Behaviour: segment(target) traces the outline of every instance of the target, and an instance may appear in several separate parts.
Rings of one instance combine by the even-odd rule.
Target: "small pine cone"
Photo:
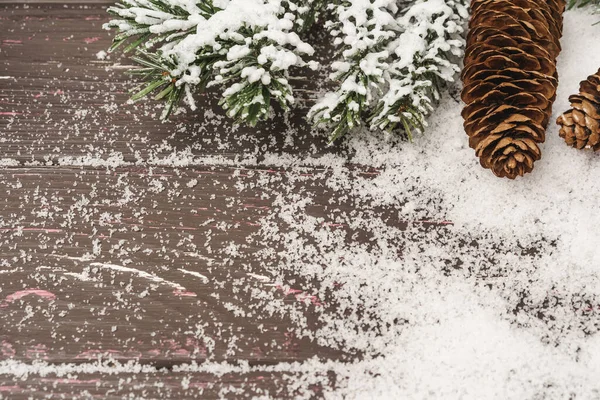
[[[497,176],[513,179],[531,171],[535,161],[540,159],[541,153],[539,146],[545,139],[545,131],[551,115],[558,82],[556,58],[560,52],[560,38],[562,34],[562,14],[565,8],[565,0],[471,0],[471,17],[464,60],[465,67],[461,76],[463,83],[462,98],[466,105],[462,113],[466,133],[469,137],[469,145],[474,149],[483,167],[491,169]]]
[[[563,114],[557,119],[557,123],[561,126],[559,134],[565,141],[568,145],[578,149],[591,148],[595,151],[600,150],[600,70],[595,74],[590,76],[585,80],[580,83],[580,94],[568,97],[572,108]]]

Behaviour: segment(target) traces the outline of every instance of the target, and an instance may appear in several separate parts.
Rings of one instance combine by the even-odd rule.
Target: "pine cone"
[[[557,124],[561,125],[560,132],[560,137],[564,138],[567,144],[578,149],[588,148],[589,147],[596,151],[600,150],[600,70],[590,77],[580,83],[580,94],[568,97],[572,108],[558,118]]]
[[[558,80],[556,68],[556,58],[560,52],[560,39],[562,32],[562,16],[566,0],[471,0],[471,17],[464,61],[465,66],[461,76],[464,84],[462,98],[466,105],[462,113],[465,130],[469,137],[469,144],[476,152],[482,166],[490,169],[498,176],[513,179],[533,170],[534,161],[541,159],[540,145],[545,139],[545,133],[552,111],[552,105],[555,99]]]

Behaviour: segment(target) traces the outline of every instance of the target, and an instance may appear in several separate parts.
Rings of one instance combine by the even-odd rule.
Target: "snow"
[[[430,120],[428,130],[412,144],[396,144],[394,139],[373,133],[354,134],[346,143],[355,153],[347,162],[381,169],[375,177],[356,174],[327,159],[327,188],[351,195],[354,210],[334,216],[338,222],[373,235],[372,247],[349,238],[343,233],[322,226],[321,219],[310,216],[308,194],[281,193],[277,204],[279,213],[263,223],[263,234],[286,244],[281,255],[285,261],[273,266],[272,275],[284,277],[293,272],[321,285],[312,292],[320,297],[334,291],[338,311],[323,310],[319,320],[324,326],[315,333],[299,327],[297,334],[309,334],[324,345],[359,350],[367,356],[348,372],[339,389],[331,394],[334,398],[415,398],[524,399],[543,395],[554,400],[571,395],[593,399],[600,387],[596,379],[600,357],[597,334],[583,335],[597,320],[596,311],[577,312],[573,305],[583,297],[595,305],[600,297],[597,243],[600,238],[600,218],[595,205],[600,189],[597,177],[600,172],[597,155],[568,148],[558,136],[557,126],[550,125],[542,159],[532,174],[514,182],[499,179],[480,168],[461,127],[460,103],[446,95]],[[577,91],[578,82],[598,68],[600,55],[594,54],[581,60],[579,48],[593,45],[599,29],[592,25],[598,18],[574,10],[566,14],[563,50],[558,67],[561,78],[554,117],[568,107],[568,95]],[[443,228],[423,229],[418,221],[450,221]],[[368,310],[373,319],[358,318],[359,310]],[[409,222],[405,230],[393,225],[399,219]],[[554,296],[559,299],[550,306],[542,305]],[[393,326],[393,320],[407,321]]]
[[[418,0],[399,13],[397,2],[388,0],[380,0],[373,2],[366,0],[351,0],[332,7],[335,15],[334,20],[326,22],[336,45],[341,46],[342,59],[333,63],[331,78],[337,85],[312,107],[309,115],[315,122],[330,126],[332,138],[337,136],[336,132],[346,124],[350,127],[362,124],[361,115],[367,113],[370,129],[380,129],[393,128],[400,123],[397,110],[402,107],[413,106],[416,115],[406,114],[407,119],[417,121],[414,128],[418,129],[431,109],[430,103],[440,97],[436,88],[432,88],[431,75],[437,76],[441,82],[452,82],[455,74],[459,71],[458,60],[462,53],[465,43],[461,36],[468,15],[465,0]],[[356,120],[347,123],[347,115],[356,116]]]
[[[311,45],[303,41],[294,30],[303,23],[304,14],[310,10],[306,7],[298,7],[293,1],[271,0],[228,0],[200,7],[190,2],[174,2],[173,14],[162,11],[160,5],[142,0],[128,0],[125,7],[109,7],[109,12],[122,18],[113,20],[104,25],[104,29],[117,28],[121,37],[149,33],[156,34],[145,46],[161,58],[161,67],[167,74],[165,79],[173,80],[178,87],[183,86],[186,94],[184,101],[194,111],[196,106],[190,93],[200,88],[224,85],[222,106],[230,117],[236,119],[265,119],[270,111],[270,98],[286,109],[295,101],[288,80],[290,68],[308,66],[314,69],[314,59],[307,62],[302,57],[313,55],[314,50]],[[232,97],[242,91],[258,93],[247,99],[242,96]],[[250,112],[257,103],[263,105],[256,111]],[[218,7],[213,11],[205,11],[212,5]],[[266,89],[270,95],[266,100],[264,94]],[[311,5],[312,1],[305,1],[304,5]],[[261,68],[255,66],[257,61]],[[295,13],[287,12],[296,9]]]
[[[357,118],[349,121],[344,114],[345,108],[358,117],[373,102],[377,91],[384,82],[384,72],[389,66],[386,62],[389,56],[389,51],[380,49],[397,35],[398,24],[394,16],[398,9],[395,0],[378,0],[374,2],[367,0],[356,0],[331,6],[334,17],[326,23],[336,46],[340,46],[342,58],[332,63],[330,79],[339,87],[328,92],[310,109],[309,117],[316,122],[334,125],[347,124],[349,128],[360,125],[361,121]],[[353,104],[350,109],[345,104]]]
[[[209,109],[199,131],[197,148],[184,148],[150,142],[145,152],[128,159],[105,143],[82,156],[60,156],[46,161],[59,166],[104,168],[113,175],[118,167],[164,167],[176,172],[195,167],[235,167],[239,172],[233,179],[238,194],[256,189],[269,202],[258,227],[241,246],[232,240],[207,244],[219,257],[242,258],[245,270],[244,278],[232,277],[238,283],[249,277],[262,285],[251,288],[253,304],[218,303],[238,318],[267,319],[272,315],[289,317],[294,334],[349,355],[349,362],[316,356],[300,362],[271,365],[211,361],[178,365],[172,372],[187,374],[181,385],[188,386],[192,375],[281,371],[291,374],[289,386],[300,389],[298,398],[311,398],[310,385],[325,382],[323,397],[358,399],[531,399],[598,398],[600,368],[600,280],[598,247],[600,224],[597,202],[600,191],[600,160],[596,154],[568,148],[558,136],[558,127],[550,124],[542,157],[531,174],[513,181],[499,179],[480,167],[462,128],[456,82],[429,120],[429,127],[410,144],[380,132],[360,131],[347,135],[339,149],[299,153],[293,143],[304,133],[290,127],[291,144],[257,147],[236,158],[202,154],[204,139],[224,153],[232,152],[238,139],[259,144],[235,132],[217,133],[226,125]],[[600,53],[580,50],[595,48],[600,28],[592,25],[599,18],[582,11],[568,11],[565,16],[564,48],[557,65],[561,79],[553,118],[568,108],[568,95],[577,91],[579,81],[598,69]],[[82,364],[55,364],[0,360],[0,374],[22,379],[34,376],[73,376],[89,374],[168,373],[140,363],[98,362]],[[119,277],[140,279],[172,288],[181,288],[177,283],[141,269],[84,257],[79,261]],[[160,193],[127,191],[129,183],[114,189],[130,207],[139,207],[143,196],[179,196],[170,179],[148,178]],[[169,272],[184,274],[189,280],[211,285],[210,277],[182,264]],[[289,302],[281,300],[281,291],[287,292],[300,285],[305,301]],[[8,168],[20,165],[19,161],[5,156],[0,164]],[[187,190],[195,189],[199,180],[185,178]],[[335,387],[327,386],[327,373],[335,374]],[[210,232],[216,234],[226,231],[215,224]],[[77,207],[84,210],[91,205],[82,201]],[[95,256],[107,251],[98,245]],[[89,279],[89,270],[79,276]],[[192,134],[192,127],[180,134]]]

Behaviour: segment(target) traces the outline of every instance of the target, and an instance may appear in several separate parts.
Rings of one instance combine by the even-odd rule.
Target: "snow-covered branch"
[[[193,106],[191,91],[217,85],[224,87],[221,103],[231,118],[252,125],[268,117],[272,100],[278,102],[283,109],[287,109],[294,100],[292,89],[288,81],[289,69],[293,67],[315,66],[315,62],[307,62],[304,58],[313,55],[314,49],[299,37],[297,31],[307,26],[307,21],[314,17],[324,2],[317,0],[298,2],[287,0],[208,0],[198,3],[188,0],[124,0],[120,8],[114,7],[110,10],[124,19],[112,21],[105,26],[119,28],[120,40],[135,35],[142,35],[132,43],[148,41],[152,44],[162,42],[154,52],[148,50],[142,56],[152,53],[153,62],[159,64],[148,85],[140,92],[146,94],[155,90],[168,90],[168,86],[174,86],[170,93],[180,92],[178,96],[172,96],[173,101],[179,101],[184,90],[188,95],[184,97]],[[150,35],[158,35],[159,41]]]
[[[433,108],[433,103],[440,99],[440,90],[446,83],[454,81],[454,77],[460,70],[458,63],[463,53],[465,42],[461,35],[468,16],[465,0],[423,0],[410,7],[407,12],[397,20],[403,32],[387,46],[393,58],[384,76],[387,86],[387,92],[379,100],[370,117],[371,127],[392,130],[400,124],[409,136],[412,128],[420,130],[426,125],[425,117]]]
[[[398,11],[395,0],[346,0],[332,9],[336,21],[327,21],[327,27],[334,38],[334,44],[340,46],[341,59],[332,64],[333,73],[329,77],[339,85],[336,89],[327,93],[310,111],[309,117],[318,123],[325,124],[331,127],[330,139],[334,140],[362,123],[361,115],[372,102],[376,93],[384,82],[384,72],[390,66],[386,63],[389,56],[387,46],[396,36],[396,26],[395,15]]]
[[[439,97],[439,91],[445,82],[452,81],[459,68],[457,63],[464,49],[464,41],[461,36],[468,14],[465,0],[421,0],[400,12],[396,7],[397,2],[386,0],[346,0],[335,9],[338,22],[330,24],[331,33],[336,39],[335,43],[341,46],[341,60],[334,63],[331,78],[340,84],[334,90],[326,93],[322,100],[312,108],[310,115],[315,122],[330,126],[330,137],[333,141],[367,118],[371,128],[393,129],[400,125],[410,135],[411,129],[421,129],[425,123],[425,117]]]

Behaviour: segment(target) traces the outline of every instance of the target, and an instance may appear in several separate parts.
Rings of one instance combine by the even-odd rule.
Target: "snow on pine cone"
[[[593,75],[591,75],[585,80],[580,83],[580,90],[579,94],[570,96],[569,99],[572,108],[563,114],[558,118],[557,123],[561,126],[559,134],[566,142],[570,146],[580,149],[591,147],[594,151],[600,150],[600,70]]]
[[[472,0],[471,5],[471,16],[464,61],[462,98],[466,105],[462,112],[465,130],[469,137],[469,144],[476,152],[482,166],[491,169],[495,175],[512,179],[532,171],[535,161],[541,158],[539,144],[544,141],[558,82],[556,59],[560,51],[560,39],[562,32],[562,14],[565,8],[565,0]]]

